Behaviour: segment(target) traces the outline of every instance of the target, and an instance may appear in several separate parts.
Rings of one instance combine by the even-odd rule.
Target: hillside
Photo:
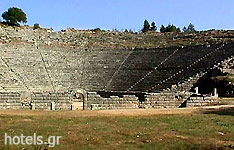
[[[141,34],[126,32],[98,31],[92,30],[77,30],[69,28],[69,29],[56,32],[52,29],[39,29],[33,30],[33,28],[28,26],[16,27],[9,27],[2,25],[0,27],[0,43],[9,43],[16,44],[21,42],[26,43],[38,45],[52,45],[62,47],[66,47],[80,49],[87,49],[85,48],[94,49],[121,49],[144,48],[162,48],[176,46],[190,46],[217,43],[221,43],[230,41],[234,41],[234,31],[225,31],[221,30],[217,31],[216,30],[204,31],[197,33],[186,34],[184,33],[161,33],[157,32],[139,33]]]

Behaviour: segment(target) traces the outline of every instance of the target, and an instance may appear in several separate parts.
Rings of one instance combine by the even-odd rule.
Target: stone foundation
[[[205,95],[206,96],[200,95],[190,95],[193,93],[185,92],[176,93],[172,92],[165,92],[158,93],[152,93],[145,95],[145,102],[140,102],[138,98],[134,95],[124,95],[121,97],[115,96],[111,96],[108,98],[102,97],[95,92],[88,92],[86,96],[84,96],[83,100],[75,98],[77,97],[71,93],[62,92],[60,93],[47,92],[43,93],[37,92],[39,93],[28,94],[16,92],[0,92],[0,109],[21,109],[44,110],[75,110],[79,109],[90,110],[95,110],[118,109],[134,109],[143,108],[147,109],[151,108],[155,109],[162,108],[170,108],[189,107],[193,107],[210,105],[217,102],[217,97],[213,96]]]
[[[102,97],[98,94],[95,92],[89,92],[87,96],[87,102],[83,105],[85,105],[85,109],[93,110],[108,109],[134,109],[139,108],[139,101],[137,97],[133,95],[125,95],[122,97],[114,96],[110,96],[110,98],[106,98]]]
[[[25,107],[21,104],[21,97],[20,93],[14,92],[1,92],[0,95],[0,109],[20,109]]]
[[[217,96],[207,95],[201,95],[188,92],[172,93],[174,92],[160,92],[162,93],[158,93],[150,94],[146,95],[146,101],[142,102],[142,103],[141,107],[146,109],[150,108],[154,109],[167,108],[171,108],[190,107],[197,107],[202,106],[213,105],[217,103],[218,98]]]
[[[186,95],[189,95],[189,93],[185,93],[181,94],[170,92],[164,92],[160,93],[150,94],[146,95],[146,101],[144,102],[142,102],[142,107],[145,108],[156,108],[154,109],[163,108],[179,108],[180,106],[184,101]]]
[[[218,98],[218,97],[206,95],[207,96],[199,95],[197,96],[192,96],[187,100],[185,102],[185,106],[188,107],[195,107],[206,106],[216,104],[218,101],[217,102]]]
[[[35,109],[42,109],[53,110],[53,108],[51,107],[54,107],[55,110],[70,110],[71,108],[72,103],[72,99],[71,94],[65,93],[36,93],[32,94],[32,99],[31,104],[35,105]],[[55,106],[52,106],[54,104],[51,102],[55,102],[54,105]]]
[[[89,110],[110,109],[126,109],[139,108],[139,101],[137,97],[133,95],[125,95],[122,97],[114,96],[109,97],[111,98],[104,98],[95,92],[91,92],[87,93],[87,97],[85,97],[83,102],[78,100],[75,96],[70,93],[55,93],[51,92],[39,93],[41,92],[34,93],[25,97],[25,93],[13,92],[1,92],[0,95],[0,109],[21,109],[44,110],[68,110],[85,109]]]
[[[40,110],[38,109],[45,110],[54,110],[51,108],[53,107],[55,111],[56,110],[70,110],[71,108],[72,103],[71,96],[67,93],[34,93],[25,98],[24,93],[14,92],[1,92],[0,95],[0,109],[31,109],[36,110],[34,109]],[[54,103],[54,106],[51,104]]]

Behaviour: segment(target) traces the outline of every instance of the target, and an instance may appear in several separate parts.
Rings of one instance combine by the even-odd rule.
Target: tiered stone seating
[[[41,60],[39,52],[38,52],[32,48],[34,47],[27,45],[16,45],[18,46],[6,47],[2,47],[1,52],[1,68],[4,69],[5,74],[4,79],[2,77],[1,82],[3,82],[0,86],[4,87],[0,90],[2,91],[28,91],[26,90],[35,91],[50,91],[51,89],[50,84],[43,65],[44,65]],[[11,83],[10,84],[10,85],[6,83],[7,82]]]
[[[122,67],[121,66],[124,61],[129,55],[130,51],[128,50],[91,50],[87,52],[86,51],[86,55],[84,67],[84,71],[82,81],[82,86],[84,86],[88,89],[92,90],[93,91],[103,90],[107,88],[111,83],[112,85],[112,79],[115,79],[118,74],[118,69]]]
[[[223,47],[223,45],[214,45],[210,47],[199,47],[180,49],[173,56],[160,66],[156,69],[152,71],[149,76],[145,75],[142,80],[131,89],[133,91],[139,91],[158,92],[163,90],[164,89],[171,88],[171,86],[175,84],[182,83],[197,73],[199,73],[203,71],[206,71],[213,67],[214,65],[230,56],[234,53],[231,45],[227,45]]]
[[[191,77],[202,71],[206,71],[219,62],[234,54],[233,47],[234,44],[203,46],[199,46],[183,48],[153,49],[116,50],[92,50],[67,49],[67,48],[45,45],[20,44],[18,45],[1,45],[1,51],[0,70],[2,71],[0,74],[0,91],[17,92],[23,91],[36,92],[63,92],[80,89],[81,88],[90,91],[115,91],[120,92],[124,91],[133,92],[158,92],[171,87],[173,85],[185,82]]]
[[[113,79],[110,86],[104,90],[111,91],[126,91],[132,85],[139,80],[153,68],[154,66],[159,65],[159,63],[163,61],[171,52],[167,50],[161,49],[156,49],[154,50],[152,49],[147,50],[135,49],[121,67],[118,72],[116,76]]]

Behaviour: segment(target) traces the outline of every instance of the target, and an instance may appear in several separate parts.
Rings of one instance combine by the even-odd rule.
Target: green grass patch
[[[228,145],[233,144],[234,138],[234,117],[231,115],[221,115],[210,111],[209,113],[204,113],[180,115],[160,115],[144,117],[122,117],[106,116],[68,117],[66,118],[50,116],[7,116],[5,115],[0,117],[1,126],[0,127],[0,149],[50,149],[62,150],[67,149],[146,149],[177,149],[181,150],[228,149]],[[4,145],[3,135],[6,133],[11,136],[23,134],[26,136],[31,136],[35,132],[45,138],[52,135],[62,136],[62,138],[59,145],[54,148],[49,148],[47,145],[39,146],[34,145],[28,146],[21,145],[17,146]]]

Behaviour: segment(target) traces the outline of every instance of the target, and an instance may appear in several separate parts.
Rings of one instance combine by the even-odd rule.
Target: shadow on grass
[[[210,114],[225,115],[234,116],[234,107],[229,107],[225,108],[213,109],[214,108],[205,110],[204,111],[203,113],[206,114]]]

